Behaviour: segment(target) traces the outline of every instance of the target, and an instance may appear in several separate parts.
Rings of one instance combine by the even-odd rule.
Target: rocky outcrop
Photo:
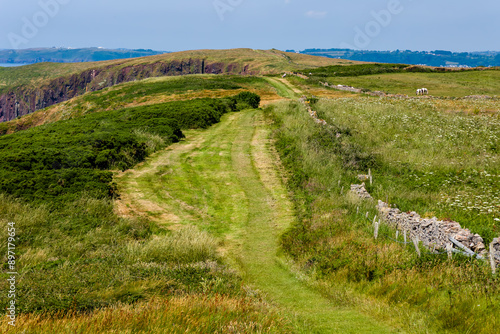
[[[242,65],[238,63],[208,62],[203,59],[190,59],[180,61],[160,62],[127,66],[120,65],[113,65],[86,70],[80,73],[55,79],[38,87],[22,86],[14,88],[0,95],[0,122],[5,122],[61,102],[65,101],[89,91],[96,91],[121,83],[153,77],[195,74],[255,74],[248,71],[249,66]]]

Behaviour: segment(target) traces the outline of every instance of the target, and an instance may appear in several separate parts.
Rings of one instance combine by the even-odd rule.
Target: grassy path
[[[279,95],[286,98],[293,99],[298,99],[303,93],[289,82],[289,81],[284,78],[262,77],[266,80],[267,80],[269,84],[275,88],[278,94]]]
[[[278,259],[278,236],[294,219],[292,205],[287,199],[286,191],[276,173],[273,156],[270,152],[269,129],[258,110],[226,115],[221,123],[206,131],[192,131],[187,133],[189,139],[155,155],[141,166],[118,177],[118,183],[123,195],[121,210],[133,214],[143,214],[174,229],[186,224],[194,224],[215,234],[224,240],[221,249],[241,270],[247,281],[265,293],[269,299],[275,301],[294,322],[299,333],[385,333],[390,332],[387,328],[353,309],[335,307],[317,291],[308,287],[293,275]]]

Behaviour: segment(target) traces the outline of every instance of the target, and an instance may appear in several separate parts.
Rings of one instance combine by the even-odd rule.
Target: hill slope
[[[189,51],[125,60],[118,60],[92,63],[74,64],[52,64],[46,63],[31,65],[19,68],[6,68],[0,69],[0,122],[8,121],[54,104],[62,102],[89,91],[95,91],[121,83],[153,77],[195,74],[239,74],[243,75],[270,74],[294,70],[338,64],[349,64],[353,62],[283,52],[276,50],[233,49],[235,50],[203,50]]]

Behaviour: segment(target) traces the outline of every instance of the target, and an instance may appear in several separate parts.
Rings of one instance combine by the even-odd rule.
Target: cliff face
[[[255,74],[248,72],[248,67],[237,63],[221,63],[215,62],[209,63],[202,59],[190,59],[181,61],[161,62],[149,64],[142,64],[124,67],[117,65],[86,70],[80,73],[56,79],[38,87],[22,86],[14,88],[0,95],[0,122],[5,122],[72,98],[90,91],[96,91],[122,83],[151,77],[170,76],[194,74]]]

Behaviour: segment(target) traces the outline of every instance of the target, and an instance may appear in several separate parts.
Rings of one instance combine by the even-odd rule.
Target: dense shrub
[[[398,73],[405,72],[409,65],[395,64],[361,64],[357,65],[346,66],[338,65],[323,67],[318,68],[309,70],[312,77],[343,77],[356,76],[377,74],[390,73]]]
[[[254,109],[258,108],[260,104],[260,100],[261,100],[259,95],[249,92],[243,92],[231,98],[235,101],[236,105],[236,110],[241,110],[249,108],[253,108]]]
[[[115,195],[111,173],[106,171],[110,169],[128,169],[144,159],[151,151],[151,147],[159,147],[178,141],[184,137],[181,129],[206,128],[220,121],[224,113],[242,109],[242,104],[257,108],[261,97],[251,93],[241,93],[237,96],[224,99],[215,99],[207,98],[92,113],[79,118],[54,123],[0,137],[0,191],[35,202],[45,202],[53,204],[60,201],[77,199],[80,193],[84,191],[98,198],[105,198]]]

